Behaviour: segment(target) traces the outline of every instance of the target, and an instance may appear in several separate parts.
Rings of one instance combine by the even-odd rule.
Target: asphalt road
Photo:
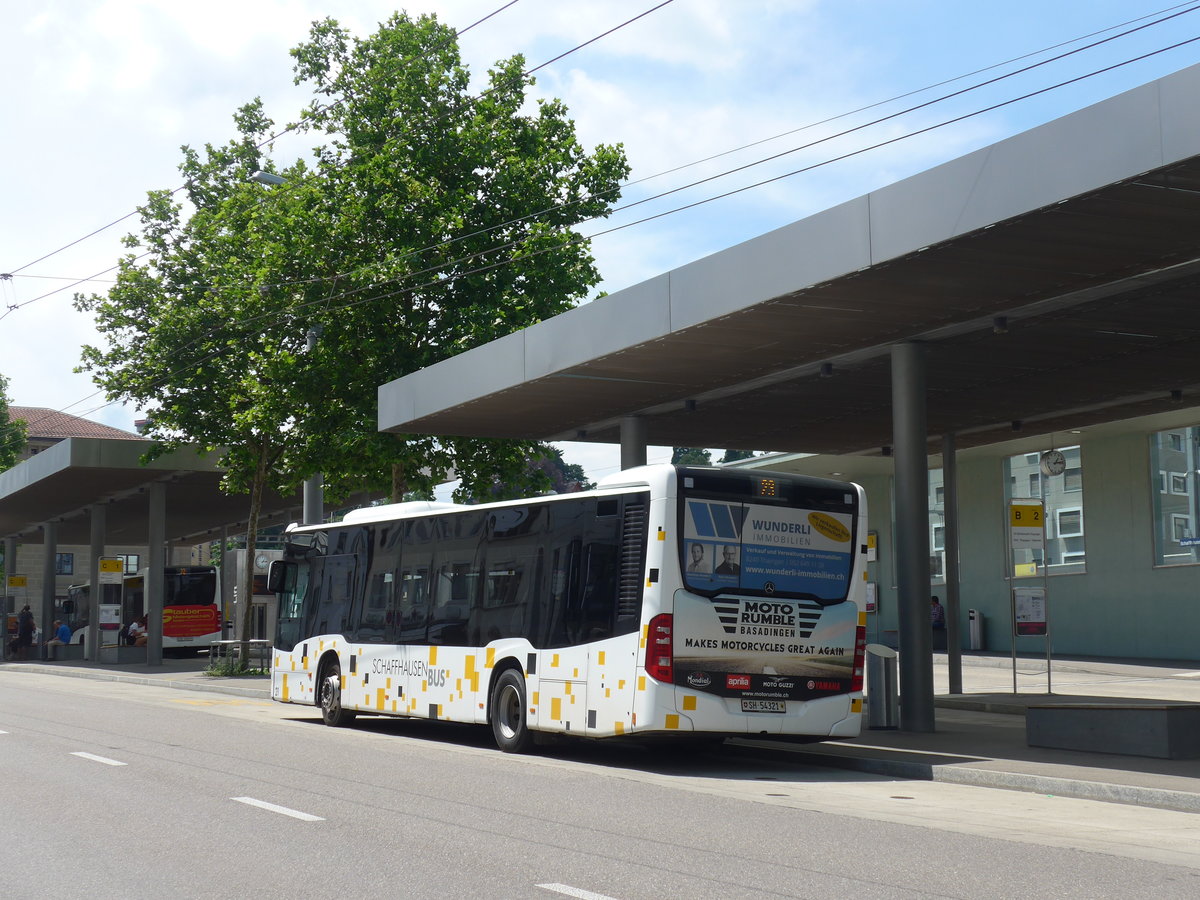
[[[1200,897],[1200,816],[1184,813],[950,784],[902,781],[755,756],[741,749],[636,748],[605,744],[562,744],[525,758],[498,753],[485,730],[399,720],[361,719],[354,729],[327,729],[311,709],[244,698],[139,685],[0,672],[0,755],[5,773],[0,798],[0,894],[7,898],[318,897],[590,898],[913,897]]]

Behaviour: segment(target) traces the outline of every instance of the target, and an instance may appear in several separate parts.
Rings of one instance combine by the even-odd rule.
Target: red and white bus
[[[218,604],[218,575],[215,566],[168,566],[164,568],[164,592],[162,621],[163,649],[207,649],[212,641],[221,639],[221,623]],[[84,643],[89,628],[91,595],[90,584],[85,583],[68,587],[69,611],[64,618],[72,630],[72,643]],[[122,586],[120,624],[127,625],[146,613],[145,582],[150,570],[144,568],[135,575],[125,576]],[[114,628],[111,638],[115,641],[118,634]]]

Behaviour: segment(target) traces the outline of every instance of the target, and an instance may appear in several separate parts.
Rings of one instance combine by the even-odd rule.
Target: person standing
[[[941,604],[937,595],[931,595],[931,625],[934,630],[944,629],[946,625],[945,609]]]
[[[29,649],[33,644],[33,639],[36,626],[30,607],[27,603],[20,612],[18,618],[17,653],[19,658],[27,658]]]

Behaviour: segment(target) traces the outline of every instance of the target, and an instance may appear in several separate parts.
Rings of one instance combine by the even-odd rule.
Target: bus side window
[[[400,577],[398,613],[399,617],[397,643],[420,644],[427,644],[428,606],[427,596],[428,584],[428,568],[421,567],[412,569],[403,569]]]
[[[318,602],[316,628],[315,634],[327,634],[344,633],[351,608],[357,564],[356,558],[350,554],[325,558],[322,589]]]

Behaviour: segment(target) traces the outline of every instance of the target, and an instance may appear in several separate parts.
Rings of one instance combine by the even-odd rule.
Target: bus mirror
[[[295,567],[294,563],[283,560],[273,560],[270,565],[267,577],[267,588],[268,592],[277,594],[282,593],[286,590],[289,569]]]

